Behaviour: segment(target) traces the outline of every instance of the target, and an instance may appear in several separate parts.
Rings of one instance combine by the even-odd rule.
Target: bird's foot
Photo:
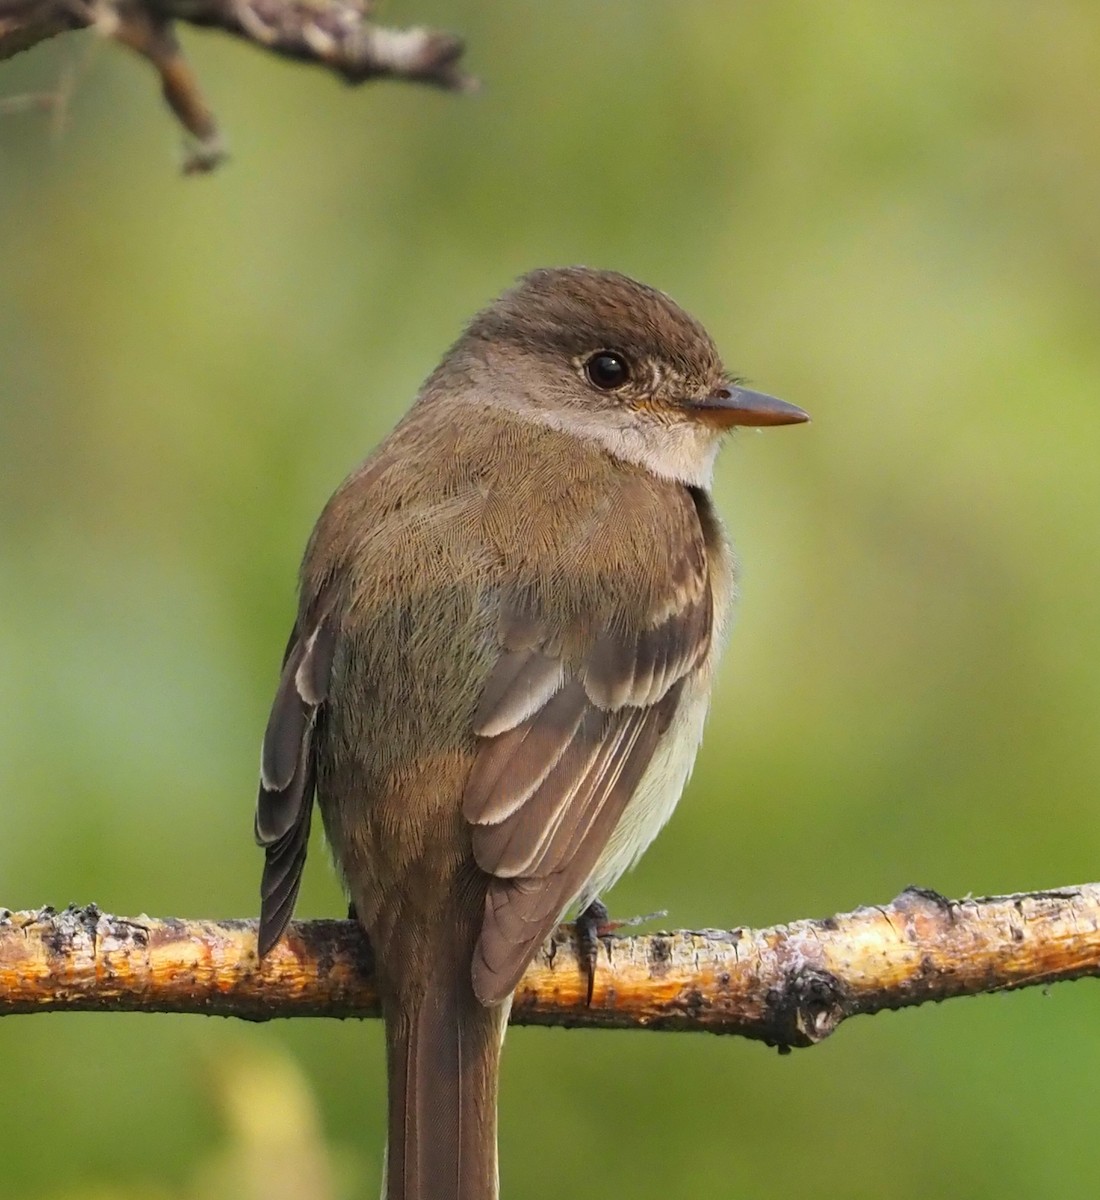
[[[662,911],[626,919],[612,920],[605,905],[597,898],[578,914],[574,926],[580,964],[587,978],[586,1003],[590,1008],[593,999],[595,976],[601,941],[608,939],[619,930],[640,925],[653,919],[666,916],[668,912]]]
[[[614,930],[607,907],[597,898],[593,900],[576,917],[575,925],[578,959],[587,980],[586,995],[586,1004],[590,1007],[592,1003],[596,968],[597,964],[601,937],[607,937]]]

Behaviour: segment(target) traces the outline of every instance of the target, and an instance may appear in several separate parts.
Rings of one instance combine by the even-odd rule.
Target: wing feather
[[[565,624],[540,616],[529,593],[502,601],[499,658],[484,687],[475,725],[481,741],[463,796],[463,813],[470,824],[475,861],[490,876],[483,923],[473,969],[475,989],[484,1003],[497,1003],[512,991],[534,952],[584,887],[652,759],[659,740],[674,718],[685,679],[706,659],[712,638],[713,610],[705,557],[692,542],[685,556],[696,569],[670,568],[668,590],[656,597],[650,619],[632,621],[612,612],[587,637],[580,613]]]
[[[463,811],[467,820],[477,826],[498,824],[523,807],[551,772],[574,738],[588,705],[583,689],[575,683],[561,689],[547,701],[537,714],[485,742],[479,752],[466,785],[463,800]]]
[[[281,937],[291,917],[306,860],[316,776],[315,747],[317,732],[329,686],[336,643],[335,623],[323,614],[302,637],[297,624],[291,636],[261,750],[261,775],[255,815],[255,838],[265,850],[265,863],[261,884],[259,955],[264,956]]]
[[[663,724],[667,724],[665,709],[675,710],[680,689],[675,686],[655,707],[623,709],[612,720],[613,731],[604,739],[588,772],[559,814],[555,828],[544,833],[528,872],[509,879],[494,871],[487,893],[484,918],[473,965],[474,990],[484,1004],[498,1003],[514,990],[529,961],[584,886],[650,762]]]
[[[475,719],[475,732],[481,737],[493,737],[520,724],[537,712],[563,685],[563,671],[561,662],[534,649],[505,651],[484,692]]]

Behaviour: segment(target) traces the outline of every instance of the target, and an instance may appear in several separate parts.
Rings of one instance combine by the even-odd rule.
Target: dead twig
[[[1100,883],[1047,891],[952,901],[926,889],[908,888],[888,905],[758,930],[680,932],[605,938],[589,1005],[570,927],[563,927],[531,965],[517,992],[511,1018],[514,1023],[704,1031],[739,1034],[785,1049],[819,1043],[848,1017],[967,995],[1048,984],[1100,973]],[[182,1012],[236,1016],[253,1020],[300,1016],[364,1017],[378,1015],[368,944],[356,925],[347,921],[296,921],[283,941],[261,965],[255,952],[255,922],[116,917],[92,907],[0,913],[0,1015],[63,1010]]]
[[[211,107],[205,100],[196,75],[179,46],[174,26],[179,22],[220,30],[284,57],[326,67],[352,85],[383,78],[408,80],[454,91],[472,91],[478,83],[460,67],[465,44],[455,35],[425,28],[393,29],[372,22],[373,0],[0,0],[0,61],[46,39],[68,31],[89,27],[142,55],[157,71],[165,99],[190,138],[184,170],[189,173],[208,171],[225,158],[225,148]],[[0,101],[10,112],[40,107],[48,92]]]

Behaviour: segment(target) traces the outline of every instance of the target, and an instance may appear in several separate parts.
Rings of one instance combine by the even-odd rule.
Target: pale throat
[[[532,422],[576,437],[582,441],[599,447],[619,459],[643,467],[657,476],[690,486],[710,489],[715,461],[720,446],[721,434],[701,424],[686,420],[667,423],[647,420],[630,411],[596,410],[589,412],[570,407],[549,407],[512,392],[506,398],[494,397],[494,403]]]

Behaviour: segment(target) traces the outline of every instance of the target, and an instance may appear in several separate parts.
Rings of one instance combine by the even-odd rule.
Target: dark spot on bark
[[[137,922],[123,919],[116,919],[111,926],[111,933],[121,941],[127,941],[141,948],[145,947],[149,944],[150,933],[147,927]],[[177,939],[183,936],[183,931],[181,928],[177,934]],[[177,925],[182,925],[182,922],[177,921]]]
[[[317,948],[317,971],[319,976],[323,978],[328,976],[332,973],[335,962],[334,944],[329,940],[325,938]]]
[[[66,955],[71,938],[71,935],[64,922],[56,917],[55,910],[49,907],[38,911],[38,919],[47,921],[48,931],[43,940],[50,953],[54,955]]]
[[[690,987],[683,992],[679,1001],[678,1005],[691,1019],[699,1019],[706,1007],[705,1000],[700,990],[696,987]]]
[[[931,906],[948,915],[952,914],[953,910],[951,901],[947,898],[933,889],[909,884],[894,901],[895,906],[904,911],[910,910],[924,906]]]
[[[782,988],[770,989],[766,997],[767,1026],[764,1041],[777,1047],[808,1047],[829,1036],[846,1015],[845,993],[840,981],[830,973],[807,968],[791,974]]]
[[[1013,941],[1018,943],[1023,941],[1025,937],[1024,931],[1018,927],[1012,927],[1011,934]]]
[[[839,923],[835,917],[828,917],[821,920],[820,924],[823,929],[831,932],[836,931],[839,927]]]
[[[672,948],[670,939],[655,936],[650,940],[648,957],[651,973],[655,975],[664,975],[667,971],[667,965],[672,957]]]

